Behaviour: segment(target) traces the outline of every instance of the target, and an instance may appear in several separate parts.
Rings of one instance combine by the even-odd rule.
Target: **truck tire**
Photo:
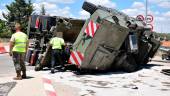
[[[35,67],[35,71],[39,71],[43,69],[40,65],[41,64],[37,64]]]
[[[83,4],[82,9],[83,9],[90,13],[91,14],[93,14],[97,9],[96,5],[93,4],[85,1]]]
[[[150,61],[149,58],[145,58],[142,64],[143,65],[145,65]]]
[[[133,57],[134,56],[128,55],[126,59],[125,61],[124,59],[123,66],[123,70],[126,72],[133,72],[137,70],[138,66],[135,61]]]
[[[127,66],[122,69],[126,72],[133,72],[137,70],[137,66],[138,65],[129,63],[134,61],[129,60],[131,61],[126,61],[126,63],[123,63]]]
[[[137,70],[138,66],[136,63],[136,62],[133,56],[129,55],[126,53],[119,53],[119,55],[117,57],[115,62],[113,62],[112,69],[113,70],[122,70],[126,72],[133,72]]]
[[[35,65],[35,69],[33,70],[38,71],[39,71],[43,69],[43,66],[41,64],[39,59],[38,59]]]
[[[169,57],[167,54],[163,54],[162,56],[162,60],[169,60],[170,55]]]

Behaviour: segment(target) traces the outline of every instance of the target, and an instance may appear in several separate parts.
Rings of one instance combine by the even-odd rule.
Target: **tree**
[[[15,1],[8,5],[6,5],[6,7],[8,11],[8,13],[6,14],[3,13],[3,17],[8,21],[6,22],[17,22],[21,24],[23,28],[23,31],[26,32],[28,20],[28,18],[34,10],[33,11],[33,6],[31,2],[31,0],[27,0],[27,3],[26,0],[15,0]]]
[[[4,21],[0,19],[0,30],[1,28],[0,33],[0,38],[9,38],[11,35],[12,34],[10,30],[8,30],[8,27],[6,25],[6,21]]]
[[[46,14],[46,12],[45,7],[43,3],[41,6],[41,13],[39,14],[44,15]]]
[[[2,33],[4,28],[5,28],[5,22],[4,21],[0,19],[0,30],[1,28],[0,33]]]
[[[170,40],[170,33],[156,33],[158,37],[159,36],[162,40],[163,39],[166,37],[167,40]]]

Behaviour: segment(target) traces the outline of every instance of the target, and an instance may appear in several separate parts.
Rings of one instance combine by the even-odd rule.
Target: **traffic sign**
[[[148,24],[149,23],[153,22],[154,19],[152,15],[147,15],[147,17],[145,18]]]
[[[153,27],[154,28],[152,24],[147,24],[147,27],[151,29],[151,31],[153,31]]]
[[[139,15],[135,18],[140,21],[144,21],[144,19],[145,19],[143,15]]]

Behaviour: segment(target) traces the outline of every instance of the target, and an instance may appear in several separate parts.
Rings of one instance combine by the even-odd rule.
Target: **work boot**
[[[25,79],[26,79],[27,75],[26,77],[26,71],[22,71],[22,78]]]
[[[16,80],[22,80],[21,71],[17,71],[17,76],[12,79]]]
[[[51,68],[51,73],[54,73],[54,68]]]

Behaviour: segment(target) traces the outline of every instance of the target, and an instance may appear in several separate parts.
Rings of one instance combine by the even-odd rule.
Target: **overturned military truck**
[[[29,19],[28,28],[27,33],[32,42],[30,42],[31,44],[26,57],[26,62],[29,62],[30,65],[35,65],[35,70],[38,71],[44,68],[45,67],[50,67],[51,55],[51,48],[48,49],[48,44],[50,39],[55,35],[59,36],[57,37],[62,37],[69,46],[71,46],[73,42],[74,43],[80,31],[84,24],[85,20],[69,18],[57,16],[53,16],[37,15],[31,15]],[[62,60],[64,61],[68,61],[69,56],[65,56],[67,60]],[[67,55],[69,55],[68,53]]]
[[[70,55],[69,62],[76,65],[80,70],[85,71],[90,70],[105,71],[122,70],[128,72],[132,72],[137,70],[140,65],[147,64],[149,61],[155,54],[160,45],[160,42],[155,39],[150,29],[148,29],[143,21],[139,21],[133,18],[126,15],[125,14],[114,9],[107,8],[102,6],[95,6],[95,5],[85,1],[82,8],[91,14],[90,18],[86,21],[79,35],[73,45],[73,50]]]

